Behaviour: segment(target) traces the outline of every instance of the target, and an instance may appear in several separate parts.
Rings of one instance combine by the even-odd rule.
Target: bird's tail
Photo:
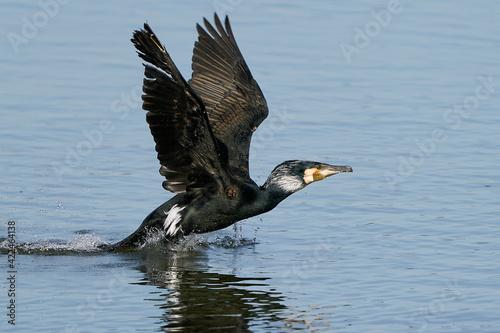
[[[135,250],[139,249],[148,243],[171,242],[176,240],[182,237],[182,231],[180,227],[181,218],[180,214],[183,208],[176,204],[168,201],[157,208],[146,217],[138,229],[126,238],[114,244],[100,246],[103,251],[114,251],[118,252]]]

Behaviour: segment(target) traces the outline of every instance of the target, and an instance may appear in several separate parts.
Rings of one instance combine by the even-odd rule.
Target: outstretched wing
[[[138,52],[139,56],[149,64],[145,64],[145,78],[143,84],[143,109],[149,111],[146,116],[147,121],[156,144],[156,149],[161,166],[160,173],[168,179],[163,182],[163,188],[176,193],[205,188],[209,184],[224,185],[228,176],[225,165],[227,163],[219,153],[217,142],[212,132],[204,104],[183,78],[164,47],[147,23],[142,30],[136,30],[133,35],[132,41]]]
[[[268,108],[264,97],[257,83],[253,78],[247,65],[235,41],[230,25],[229,20],[226,15],[224,28],[216,13],[214,18],[216,30],[205,18],[204,21],[207,32],[201,26],[197,25],[199,36],[198,40],[195,44],[192,67],[193,71],[192,77],[189,83],[192,88],[205,104],[214,135],[223,142],[227,148],[229,170],[232,175],[246,181],[250,181],[248,161],[250,144],[252,134],[268,114]]]

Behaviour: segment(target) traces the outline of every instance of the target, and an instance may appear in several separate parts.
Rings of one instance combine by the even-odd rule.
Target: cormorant
[[[265,98],[242,56],[234,38],[227,15],[223,25],[215,13],[215,27],[204,18],[206,30],[197,24],[199,38],[195,44],[192,62],[192,79],[186,81],[148,24],[144,24],[144,29],[134,31],[132,41],[138,52],[139,57],[145,61],[145,78],[143,82],[143,109],[147,111],[146,118],[156,145],[157,156],[161,165],[159,172],[167,179],[162,183],[165,189],[177,194],[148,215],[138,229],[125,239],[113,245],[108,246],[108,250],[131,249],[141,247],[151,238],[171,241],[192,233],[203,233],[218,230],[229,226],[236,222],[271,210],[287,197],[311,183],[341,172],[352,172],[351,166],[334,166],[319,162],[292,160],[283,162],[273,170],[264,184],[259,187],[249,176],[249,148],[252,134],[269,113]]]

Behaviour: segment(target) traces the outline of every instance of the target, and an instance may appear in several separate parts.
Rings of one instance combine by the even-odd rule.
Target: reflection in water
[[[289,304],[293,301],[272,287],[273,280],[257,273],[249,277],[245,277],[219,272],[209,265],[208,252],[225,256],[232,252],[236,255],[239,249],[255,241],[239,238],[225,238],[214,243],[208,242],[199,242],[194,238],[168,249],[163,248],[155,243],[140,251],[110,254],[99,249],[99,245],[103,243],[101,239],[90,234],[81,233],[71,241],[45,240],[14,244],[17,255],[28,254],[46,256],[85,255],[98,258],[98,265],[92,260],[89,269],[99,266],[109,268],[126,265],[127,269],[137,269],[145,275],[140,281],[124,279],[124,288],[127,284],[156,286],[155,292],[144,292],[144,302],[158,306],[161,310],[162,315],[157,317],[148,316],[154,320],[154,331],[203,332],[210,330],[218,332],[243,332],[260,331],[287,332],[291,330],[306,330],[312,332],[329,332],[333,329],[330,320],[334,315],[328,308],[311,304],[307,309],[299,309]],[[91,304],[80,303],[76,309],[88,309],[92,313],[104,305],[94,298]],[[0,239],[0,254],[8,253],[7,239]],[[151,331],[150,320],[139,331]],[[146,316],[143,311],[136,319],[142,324]],[[143,307],[143,303],[132,305]],[[224,267],[230,272],[232,267]],[[217,262],[216,267],[224,266]]]
[[[161,290],[152,298],[148,298],[165,310],[160,322],[164,331],[174,331],[197,332],[209,330],[237,332],[250,332],[249,327],[257,324],[261,327],[283,327],[286,319],[282,317],[286,308],[283,303],[285,297],[280,293],[272,290],[265,282],[269,278],[243,278],[230,274],[221,274],[214,272],[208,272],[209,267],[203,263],[203,259],[198,258],[195,252],[181,254],[175,253],[170,255],[155,253],[148,253],[145,264],[138,269],[146,274],[146,278],[137,284],[158,286]]]

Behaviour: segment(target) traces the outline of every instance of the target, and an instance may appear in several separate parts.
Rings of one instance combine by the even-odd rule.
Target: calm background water
[[[1,12],[0,161],[0,237],[7,237],[7,221],[15,221],[18,244],[25,243],[16,259],[16,326],[7,324],[8,284],[6,241],[2,241],[0,330],[31,332],[108,332],[202,331],[213,327],[222,331],[257,332],[302,330],[314,332],[500,332],[500,171],[500,112],[500,5],[495,1],[402,1],[394,8],[389,1],[265,1],[231,0],[203,1],[46,1],[4,1]],[[143,70],[130,42],[131,32],[148,20],[185,76],[189,79],[192,49],[196,36],[195,23],[217,12],[230,15],[236,39],[271,108],[271,116],[254,135],[251,162],[252,177],[261,184],[275,165],[287,159],[304,159],[351,165],[355,173],[338,175],[295,194],[271,212],[216,233],[190,238],[171,255],[151,250],[126,254],[95,254],[96,244],[120,240],[136,229],[146,214],[172,196],[162,189],[154,147],[139,101]]]

